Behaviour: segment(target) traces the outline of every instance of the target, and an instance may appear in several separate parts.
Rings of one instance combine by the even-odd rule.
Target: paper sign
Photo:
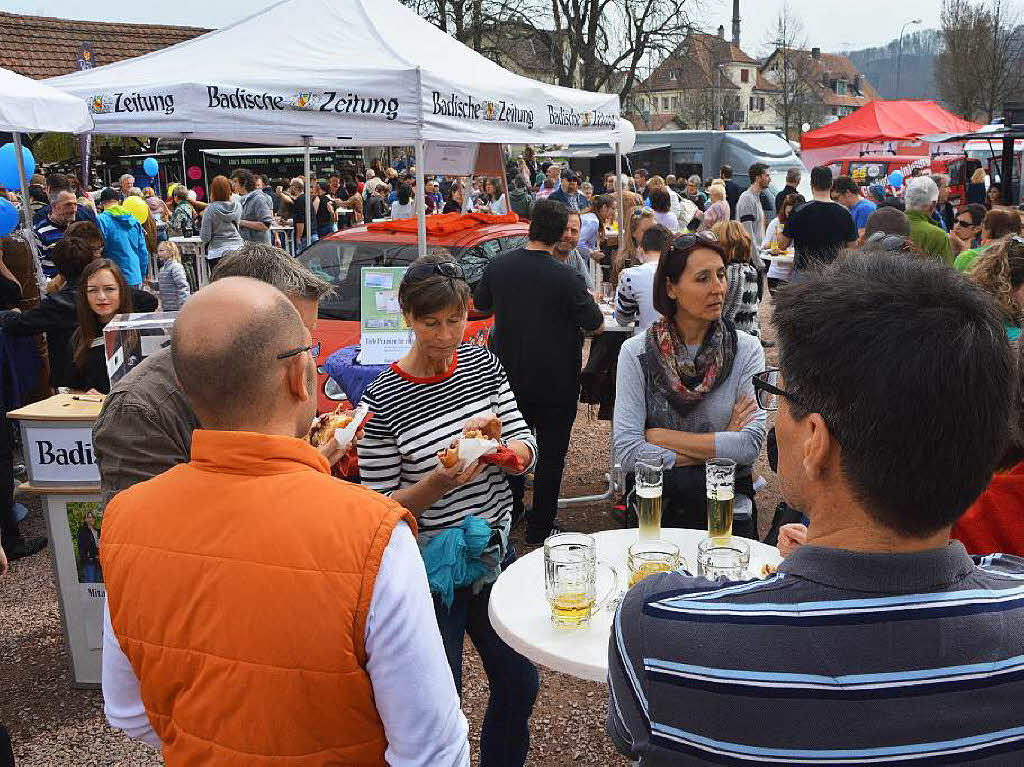
[[[24,426],[24,452],[27,459],[29,476],[32,482],[60,482],[72,484],[99,484],[99,473],[92,447],[91,425],[81,427],[51,428],[36,428]]]
[[[361,319],[360,352],[357,358],[358,364],[371,365],[390,364],[403,356],[412,347],[412,332],[406,324],[399,305],[397,288],[405,273],[405,267],[365,267],[361,270],[360,289]]]
[[[453,176],[465,176],[473,174],[475,169],[479,145],[474,143],[454,143],[427,141],[425,145],[425,151],[424,172],[430,174]]]

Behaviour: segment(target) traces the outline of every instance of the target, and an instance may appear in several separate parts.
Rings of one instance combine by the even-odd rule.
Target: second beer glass
[[[660,452],[644,448],[640,453],[635,463],[635,474],[639,540],[656,540],[660,538],[661,532],[662,502],[664,463]]]

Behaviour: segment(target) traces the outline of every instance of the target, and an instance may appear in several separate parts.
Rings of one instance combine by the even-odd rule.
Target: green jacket
[[[925,254],[938,259],[950,265],[954,263],[954,256],[949,239],[949,235],[933,222],[929,215],[921,211],[909,210],[905,212],[910,223],[911,239]]]
[[[980,247],[975,249],[964,250],[956,258],[954,262],[954,268],[959,271],[964,272],[968,271],[975,261],[984,251],[985,247]]]

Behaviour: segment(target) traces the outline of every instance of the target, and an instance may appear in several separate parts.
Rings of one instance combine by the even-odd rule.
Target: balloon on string
[[[9,235],[18,226],[18,212],[14,205],[4,198],[0,198],[0,237]]]
[[[10,190],[20,189],[21,182],[18,170],[14,143],[8,143],[0,147],[0,185]],[[26,180],[30,180],[36,169],[36,162],[30,150],[23,146],[22,153],[25,169]]]
[[[121,204],[140,224],[144,224],[149,216],[149,208],[143,199],[137,196],[130,196]]]
[[[159,170],[158,161],[154,158],[151,157],[144,160],[143,165],[144,172],[151,178],[157,176]]]
[[[902,187],[904,180],[904,176],[902,172],[898,170],[893,170],[889,177],[889,183],[891,187],[898,188]]]

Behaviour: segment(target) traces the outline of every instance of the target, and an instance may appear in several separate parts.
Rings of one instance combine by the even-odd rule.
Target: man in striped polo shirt
[[[78,207],[75,195],[69,190],[57,192],[49,208],[49,212],[33,227],[39,246],[39,255],[44,273],[49,279],[58,273],[52,261],[52,254],[57,242],[64,238],[68,226],[77,220]]]
[[[972,559],[959,542],[947,540],[951,526],[988,483],[1007,441],[1013,378],[1010,352],[997,310],[973,285],[943,265],[892,254],[853,253],[778,295],[773,319],[778,333],[781,369],[754,378],[761,406],[776,413],[780,474],[787,500],[811,518],[805,544],[793,551],[773,576],[739,583],[713,582],[679,572],[651,575],[628,593],[616,615],[610,644],[608,731],[619,750],[645,764],[1024,764],[1024,559],[998,554]]]

